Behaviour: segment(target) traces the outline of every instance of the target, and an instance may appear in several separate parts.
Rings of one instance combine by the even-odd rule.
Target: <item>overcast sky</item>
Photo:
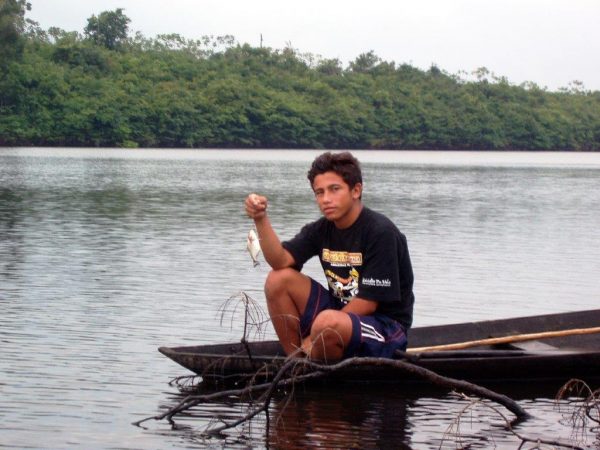
[[[462,71],[471,72],[482,66],[516,84],[526,81],[532,81],[551,90],[567,86],[574,80],[582,81],[587,89],[600,90],[600,0],[255,0],[29,0],[33,10],[27,15],[45,29],[56,26],[68,31],[82,31],[91,15],[121,7],[131,20],[130,30],[152,37],[162,33],[177,33],[192,40],[205,35],[233,35],[238,42],[258,46],[262,33],[264,46],[281,49],[289,44],[296,49],[329,58],[338,58],[345,64],[360,54],[372,50],[384,60],[411,64],[425,70],[433,64],[452,74]]]

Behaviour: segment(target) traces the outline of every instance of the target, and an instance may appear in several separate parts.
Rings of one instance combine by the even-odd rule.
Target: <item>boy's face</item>
[[[344,228],[351,225],[357,216],[357,210],[354,208],[358,207],[358,212],[360,212],[360,199],[362,191],[362,186],[359,182],[351,189],[341,176],[334,172],[326,172],[316,176],[312,186],[318,206],[325,217],[329,220],[334,222],[338,228]]]

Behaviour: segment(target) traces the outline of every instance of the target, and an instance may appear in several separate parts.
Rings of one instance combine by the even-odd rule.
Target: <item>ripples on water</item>
[[[250,225],[242,210],[242,199],[251,189],[269,195],[272,220],[283,237],[290,237],[303,223],[319,216],[304,176],[314,152],[232,152],[0,149],[0,340],[3,354],[0,363],[0,446],[19,448],[182,448],[198,446],[299,446],[377,447],[389,442],[396,448],[409,446],[437,448],[448,426],[465,403],[447,396],[424,398],[385,391],[326,393],[299,392],[290,405],[275,404],[272,414],[283,419],[271,422],[267,438],[262,418],[232,434],[224,441],[202,439],[197,433],[215,414],[238,414],[246,405],[232,404],[209,405],[182,421],[193,428],[173,433],[166,424],[152,424],[147,432],[131,426],[130,422],[155,413],[177,393],[165,384],[172,377],[186,373],[155,351],[159,345],[205,344],[240,339],[240,318],[230,313],[220,322],[219,309],[232,294],[244,289],[262,303],[262,284],[267,271],[265,263],[254,269],[245,250],[245,237]],[[597,307],[600,248],[596,229],[600,219],[600,164],[538,164],[515,157],[519,164],[496,160],[497,154],[461,154],[458,165],[449,153],[440,154],[364,153],[365,203],[388,214],[408,237],[416,278],[416,326]],[[542,398],[535,401],[522,399],[539,416],[524,429],[542,435],[568,435],[568,427],[561,428],[552,401]],[[485,410],[482,420],[468,429],[476,447],[487,448],[491,432],[501,448],[512,442]],[[323,278],[315,261],[306,267],[311,276]]]

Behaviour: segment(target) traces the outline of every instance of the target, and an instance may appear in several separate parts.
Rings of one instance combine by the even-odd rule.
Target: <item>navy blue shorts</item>
[[[386,316],[376,314],[365,316],[349,313],[352,323],[352,335],[351,340],[344,353],[344,358],[355,356],[364,356],[392,358],[396,350],[406,350],[407,344],[407,338],[405,329],[400,323]],[[340,300],[330,295],[329,291],[316,281],[311,279],[311,290],[305,311],[300,320],[300,328],[303,338],[309,335],[312,324],[318,314],[322,311],[328,309],[341,310],[344,305]]]

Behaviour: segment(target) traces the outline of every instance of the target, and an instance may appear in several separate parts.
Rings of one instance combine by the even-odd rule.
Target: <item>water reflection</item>
[[[176,428],[148,431],[166,438],[177,436],[191,445],[214,448],[261,448],[284,449],[325,448],[361,449],[365,448],[424,449],[486,448],[515,449],[522,443],[522,437],[535,441],[541,439],[565,443],[566,447],[575,446],[593,449],[600,436],[590,421],[573,423],[572,418],[581,404],[571,400],[558,402],[548,398],[549,392],[533,386],[533,392],[544,392],[544,398],[519,398],[519,390],[507,393],[518,400],[519,404],[534,416],[521,422],[511,422],[512,416],[504,409],[493,403],[425,387],[416,391],[400,385],[327,385],[296,386],[293,391],[277,392],[271,401],[268,420],[263,412],[251,420],[214,436],[205,432],[212,427],[234,422],[262,403],[258,398],[252,403],[230,399],[221,403],[203,403],[175,417]],[[171,396],[164,409],[177,405],[183,396]]]
[[[319,447],[332,448],[387,448],[406,449],[410,448],[410,434],[407,430],[406,414],[411,400],[394,393],[393,388],[381,389],[359,386],[352,388],[339,385],[319,388],[313,387],[306,390],[302,387],[297,388],[292,398],[282,398],[272,403],[271,422],[268,432],[268,443],[273,448],[302,449]]]
[[[0,259],[0,273],[2,277],[12,278],[16,272],[17,266],[22,263],[24,258],[23,245],[23,236],[19,233],[20,225],[19,223],[22,219],[22,215],[15,212],[24,210],[20,205],[23,199],[13,191],[5,188],[0,188],[0,233],[3,250],[6,254],[6,257]],[[0,300],[3,294],[0,291]]]

